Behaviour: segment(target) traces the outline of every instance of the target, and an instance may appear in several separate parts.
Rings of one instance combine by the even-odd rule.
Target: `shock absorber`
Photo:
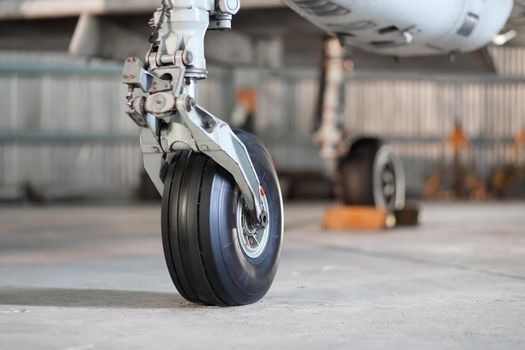
[[[221,30],[230,28],[232,17],[240,8],[239,0],[163,0],[162,5],[155,13],[150,23],[152,29],[151,46],[144,63],[136,58],[127,58],[124,69],[123,82],[128,85],[128,115],[142,128],[141,137],[141,145],[146,169],[161,194],[163,189],[162,173],[163,165],[169,161],[174,152],[186,149],[205,154],[215,161],[233,176],[243,195],[254,222],[258,225],[266,225],[267,216],[259,180],[245,147],[228,125],[199,106],[197,102],[197,81],[207,78],[207,71],[204,47],[204,40],[207,30]]]

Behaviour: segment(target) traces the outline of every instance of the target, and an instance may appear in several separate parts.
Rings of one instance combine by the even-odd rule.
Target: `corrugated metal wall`
[[[138,183],[142,167],[137,128],[124,114],[126,89],[119,81],[121,66],[117,64],[78,61],[74,61],[62,56],[50,55],[2,54],[0,61],[0,196],[16,196],[27,183],[50,197],[91,196],[119,196],[131,194]],[[212,79],[201,86],[201,96],[211,110],[224,113],[227,99],[222,97],[222,74],[220,70],[212,75]]]
[[[495,63],[495,66],[499,74],[506,76],[525,76],[525,49],[518,47],[492,47],[488,49],[491,56],[492,56]]]
[[[11,54],[0,56],[0,195],[29,183],[59,194],[132,193],[138,182],[141,166],[136,127],[124,116],[124,88],[119,82],[121,65],[94,62],[72,61],[63,57],[50,55],[31,56]],[[360,73],[348,81],[346,100],[346,126],[356,134],[366,133],[382,136],[391,141],[400,152],[405,162],[412,192],[421,193],[424,178],[445,155],[442,141],[451,131],[456,117],[461,120],[474,146],[474,154],[480,173],[486,175],[494,165],[509,161],[512,155],[511,140],[521,127],[525,127],[525,80],[515,77],[435,77]],[[289,70],[280,72],[260,72],[256,74],[259,87],[258,128],[279,166],[286,170],[322,170],[322,163],[311,140],[310,134],[317,95],[317,72],[313,70]],[[218,115],[228,116],[232,108],[234,89],[242,85],[233,77],[244,73],[212,68],[209,80],[200,86],[200,103]],[[505,57],[496,63],[499,71],[518,74],[515,68],[506,68]],[[492,51],[494,56],[508,57],[504,53]],[[520,56],[512,52],[507,55]]]
[[[347,97],[347,125],[353,125],[356,132],[362,132],[381,136],[390,141],[398,149],[406,164],[409,186],[412,192],[420,193],[423,189],[423,179],[444,159],[450,160],[450,150],[444,147],[444,139],[451,134],[456,120],[460,121],[472,144],[471,156],[475,164],[475,168],[480,176],[487,177],[494,167],[512,161],[513,151],[513,141],[521,127],[525,127],[525,80],[480,78],[474,81],[465,81],[460,77],[441,80],[358,80],[349,83]]]
[[[129,123],[119,122],[124,112],[122,104],[117,101],[124,97],[124,90],[111,72],[98,71],[95,67],[77,67],[73,70],[59,69],[61,62],[48,57],[36,65],[22,60],[3,62],[3,69],[0,75],[0,103],[2,107],[0,122],[0,188],[20,188],[21,184],[29,183],[36,187],[45,188],[48,195],[84,194],[90,191],[127,188],[136,183],[140,159],[130,137],[137,132]]]

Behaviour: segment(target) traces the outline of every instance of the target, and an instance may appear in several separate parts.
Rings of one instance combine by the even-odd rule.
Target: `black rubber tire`
[[[340,182],[343,202],[347,205],[352,205],[375,206],[373,187],[373,172],[374,160],[377,153],[381,146],[380,140],[372,138],[362,138],[353,143],[348,153],[340,160],[339,165]]]
[[[377,138],[369,138],[365,137],[354,141],[346,155],[339,160],[339,177],[338,181],[343,202],[347,205],[356,206],[372,206],[392,213],[397,209],[403,209],[405,200],[405,181],[403,168],[401,162],[395,155],[389,147],[385,146],[381,140]],[[377,187],[374,171],[376,165],[382,160],[382,156],[386,156],[388,160],[395,163],[394,169],[396,194],[389,203],[378,198]]]
[[[236,230],[236,202],[239,192],[232,176],[205,155],[186,151],[178,153],[170,166],[165,183],[162,216],[162,232],[165,257],[171,277],[180,294],[190,302],[218,306],[238,306],[251,304],[260,300],[268,291],[274,279],[279,263],[283,233],[283,209],[280,188],[270,155],[259,140],[253,135],[243,132],[235,132],[247,148],[268,200],[270,222],[268,243],[260,256],[255,259],[249,258],[241,249]]]

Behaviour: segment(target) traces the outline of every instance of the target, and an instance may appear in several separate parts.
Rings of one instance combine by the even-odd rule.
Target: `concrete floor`
[[[185,302],[174,290],[163,261],[159,231],[159,212],[157,207],[134,207],[0,208],[0,349],[191,349],[195,348],[238,349],[244,346],[250,349],[327,349],[331,348],[474,349],[525,349],[525,204],[458,205],[426,205],[423,214],[423,226],[416,229],[402,229],[382,234],[349,234],[320,232],[319,223],[324,205],[292,205],[287,208],[286,240],[280,272],[271,292],[261,303],[247,307],[226,309],[194,306]]]

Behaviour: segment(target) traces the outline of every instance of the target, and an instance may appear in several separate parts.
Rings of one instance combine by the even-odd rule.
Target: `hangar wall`
[[[513,161],[515,136],[525,125],[525,79],[504,77],[430,76],[392,75],[365,73],[356,75],[347,82],[345,123],[351,134],[379,135],[393,145],[402,156],[406,168],[410,194],[420,195],[423,191],[424,181],[441,163],[450,164],[452,159],[452,150],[445,145],[445,140],[453,131],[456,121],[461,122],[472,145],[465,155],[471,168],[482,177],[488,176],[495,166],[507,164]],[[295,117],[286,130],[295,138],[305,140],[312,127],[311,118],[314,112],[317,87],[315,79],[303,79],[287,84],[295,89]],[[296,163],[306,156],[312,166],[311,153],[287,147],[282,144],[274,151],[281,155],[276,159],[294,159]],[[276,81],[274,86],[262,94],[270,101],[274,101],[270,96],[284,87]],[[275,145],[283,142],[277,137],[271,144]],[[287,110],[273,104],[272,109]],[[271,121],[266,120],[264,124],[271,125]],[[261,115],[273,115],[262,111]],[[285,116],[278,116],[279,121]]]
[[[88,63],[54,55],[1,54],[0,59],[0,101],[2,108],[0,123],[0,197],[17,196],[27,183],[44,190],[49,197],[74,196],[128,196],[137,185],[141,167],[135,127],[124,115],[125,88],[119,84],[120,65],[93,61]],[[446,154],[442,141],[451,131],[456,119],[462,120],[473,145],[473,153],[479,173],[486,175],[495,165],[511,161],[513,135],[525,125],[525,80],[518,76],[494,77],[408,75],[360,72],[348,80],[346,99],[346,123],[352,132],[385,136],[400,151],[407,169],[411,194],[422,193],[424,178]],[[310,139],[312,119],[317,93],[317,71],[308,69],[278,71],[243,69],[234,72],[224,69],[212,68],[209,80],[200,87],[200,103],[221,116],[228,116],[233,107],[234,91],[249,81],[257,81],[259,93],[257,127],[268,146],[281,170],[322,170],[322,164]],[[502,73],[522,74],[515,60],[525,61],[525,55],[516,48],[494,53]]]
[[[117,64],[77,61],[55,54],[28,55],[24,54],[1,54],[0,59],[0,104],[1,108],[0,127],[0,199],[20,197],[28,185],[48,198],[129,196],[137,186],[142,167],[140,152],[138,148],[138,130],[125,115],[125,99],[126,89],[119,81],[121,66]],[[226,91],[217,85],[222,81],[221,72],[217,70],[216,77],[202,86],[201,93],[211,110],[223,113],[225,99],[219,93]]]

